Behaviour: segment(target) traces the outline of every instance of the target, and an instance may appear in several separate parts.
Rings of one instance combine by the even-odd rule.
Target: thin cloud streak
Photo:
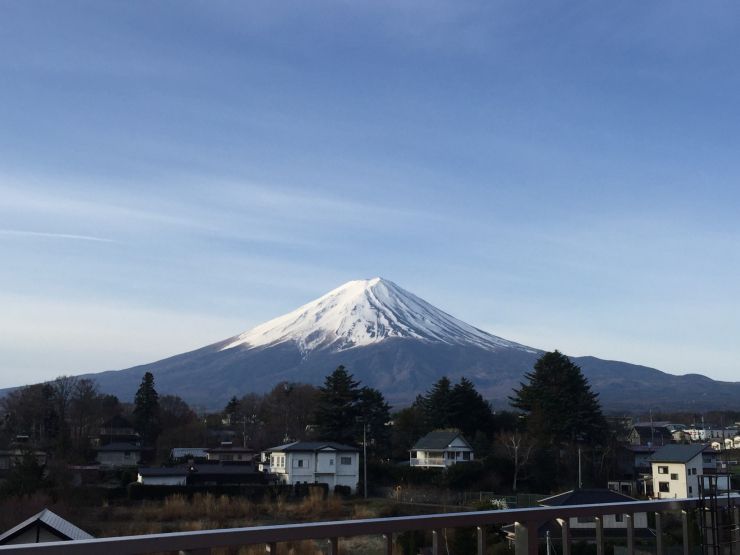
[[[116,241],[112,239],[86,235],[46,232],[42,232],[26,230],[0,229],[0,235],[10,236],[47,238],[96,242],[115,243]]]

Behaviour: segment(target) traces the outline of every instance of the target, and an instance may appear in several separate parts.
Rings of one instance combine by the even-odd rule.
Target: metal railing
[[[656,518],[656,555],[664,555],[661,513],[668,511],[681,511],[683,531],[683,555],[689,555],[688,512],[697,508],[698,500],[693,498],[615,503],[439,514],[310,523],[158,534],[21,545],[0,547],[0,555],[21,554],[44,555],[127,555],[163,552],[178,552],[194,555],[208,554],[212,548],[233,548],[263,544],[269,553],[276,553],[278,544],[306,540],[323,540],[326,554],[335,555],[340,553],[341,539],[359,536],[383,536],[383,554],[392,554],[394,535],[414,531],[432,531],[432,554],[442,554],[442,534],[445,529],[458,528],[477,528],[477,554],[486,554],[486,528],[493,525],[515,524],[515,555],[536,555],[539,543],[538,528],[549,521],[557,521],[562,527],[562,555],[570,555],[570,537],[569,518],[589,517],[594,519],[597,555],[604,555],[603,515],[625,514],[628,555],[635,554],[633,515],[637,513],[654,513]],[[735,495],[722,502],[734,504],[740,496]],[[738,508],[732,506],[736,523],[738,518]]]
[[[410,458],[410,466],[446,466],[445,458],[429,457],[427,458]],[[450,462],[455,462],[451,458]]]

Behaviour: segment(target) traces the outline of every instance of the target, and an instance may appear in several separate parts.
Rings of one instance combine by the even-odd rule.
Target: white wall
[[[653,496],[658,499],[694,497],[698,496],[698,476],[703,473],[703,463],[702,454],[700,453],[687,463],[672,463],[652,462],[653,488]],[[661,491],[661,484],[667,484],[667,491]],[[672,479],[672,475],[676,475],[676,479]]]

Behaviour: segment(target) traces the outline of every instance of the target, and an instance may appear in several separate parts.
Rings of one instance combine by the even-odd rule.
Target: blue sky
[[[348,280],[382,275],[475,326],[532,346],[651,365],[674,373],[701,372],[718,379],[738,380],[740,321],[740,203],[739,4],[732,2],[441,2],[437,1],[195,2],[16,1],[0,2],[0,328],[0,386],[145,363],[228,337],[310,300]]]

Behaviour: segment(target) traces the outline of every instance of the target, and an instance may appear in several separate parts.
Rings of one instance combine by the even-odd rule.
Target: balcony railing
[[[441,538],[444,529],[467,527],[478,527],[477,554],[482,555],[486,550],[486,528],[493,525],[515,524],[515,555],[537,555],[539,542],[538,529],[545,522],[556,521],[562,526],[561,555],[570,555],[569,518],[589,517],[594,519],[597,555],[604,555],[603,515],[623,514],[627,525],[627,554],[635,555],[633,515],[637,513],[655,513],[656,531],[656,555],[664,555],[661,513],[669,511],[681,511],[683,530],[683,555],[689,555],[688,512],[698,507],[698,499],[681,499],[602,504],[471,512],[296,524],[120,537],[0,547],[0,555],[20,554],[41,555],[125,555],[176,552],[193,555],[210,554],[212,548],[234,548],[263,544],[268,553],[275,554],[279,543],[307,540],[323,541],[327,555],[338,555],[341,551],[341,538],[382,535],[385,555],[392,553],[394,535],[411,531],[432,531],[432,554],[441,555],[444,543]],[[721,499],[720,504],[735,503],[740,496],[735,495]],[[738,508],[734,507],[734,520],[736,529],[738,521]]]
[[[427,458],[414,458],[410,459],[411,466],[445,466],[445,459],[441,457],[429,457]]]

